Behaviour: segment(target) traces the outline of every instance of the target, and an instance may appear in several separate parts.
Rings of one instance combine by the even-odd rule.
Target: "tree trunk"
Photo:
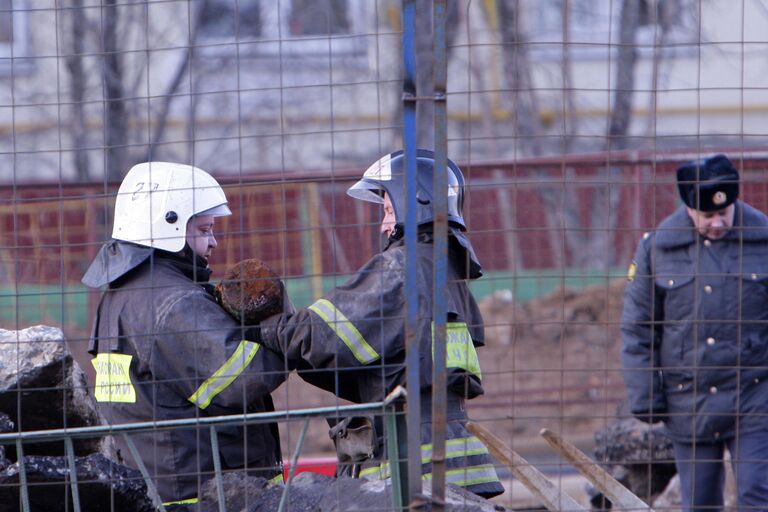
[[[538,101],[534,90],[530,64],[527,53],[526,43],[521,35],[519,23],[519,0],[497,0],[497,13],[503,52],[504,69],[511,92],[513,105],[513,123],[515,132],[520,139],[522,149],[533,155],[540,155],[543,151],[539,140],[542,130],[539,113]]]
[[[72,140],[72,145],[74,153],[73,158],[77,180],[83,182],[90,181],[90,169],[87,151],[87,132],[85,120],[84,94],[86,87],[86,78],[83,66],[82,57],[84,51],[87,23],[82,0],[71,0],[70,7],[70,27],[68,31],[71,35],[71,44],[70,51],[65,60],[67,70],[70,77],[71,122],[70,129]]]
[[[102,30],[103,62],[102,75],[106,105],[104,111],[104,129],[106,152],[106,162],[105,169],[107,179],[111,181],[120,181],[125,173],[126,151],[128,140],[126,112],[123,90],[123,72],[118,45],[118,9],[116,5],[116,0],[104,0],[102,11]]]
[[[201,23],[203,15],[206,11],[208,0],[202,0],[191,5],[193,19],[191,24],[188,44],[184,51],[184,55],[179,63],[175,73],[165,92],[160,111],[156,118],[156,123],[157,127],[152,137],[150,145],[147,152],[147,160],[150,161],[158,158],[159,150],[159,145],[162,143],[174,95],[178,89],[194,58],[193,48],[195,47],[197,39],[197,28]]]
[[[640,18],[641,3],[634,0],[624,0],[621,7],[619,33],[619,43],[614,90],[614,99],[607,139],[606,150],[630,148],[629,129],[632,119],[632,104],[635,82],[635,66],[637,59],[637,52],[635,40]],[[610,251],[616,226],[620,201],[620,168],[608,167],[603,174],[604,189],[593,192],[591,215],[592,231],[588,248],[584,253],[588,255],[591,267],[606,270],[615,263],[611,255],[616,251]]]
[[[423,98],[418,101],[416,106],[417,142],[418,147],[432,149],[434,148],[434,103],[432,99],[434,95],[434,62],[433,39],[433,0],[416,0],[416,39],[415,43],[416,55],[416,91],[418,97]],[[446,5],[447,12],[446,27],[446,58],[449,62],[460,21],[459,0],[447,0]]]
[[[633,91],[635,80],[635,66],[637,59],[637,50],[635,44],[636,34],[640,18],[640,9],[641,3],[635,0],[624,0],[621,7],[618,56],[616,64],[616,78],[614,88],[615,92],[607,142],[607,149],[624,149],[629,146],[627,137],[632,117],[632,107]]]

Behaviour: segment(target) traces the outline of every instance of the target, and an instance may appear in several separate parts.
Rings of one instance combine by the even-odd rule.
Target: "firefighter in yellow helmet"
[[[219,306],[211,292],[208,259],[217,245],[214,230],[216,218],[231,214],[224,192],[215,179],[198,167],[164,162],[148,162],[135,165],[124,178],[116,198],[113,239],[104,244],[84,276],[83,283],[92,288],[106,287],[98,306],[89,347],[96,373],[95,396],[107,420],[112,424],[235,414],[275,410],[270,393],[285,380],[283,359],[254,342],[254,337]],[[153,431],[130,434],[161,498],[169,509],[194,510],[201,484],[213,476],[214,462],[208,427]],[[277,426],[271,423],[217,427],[219,455],[223,469],[245,468],[254,475],[280,479],[282,466]],[[125,464],[137,466],[120,436],[115,437]]]

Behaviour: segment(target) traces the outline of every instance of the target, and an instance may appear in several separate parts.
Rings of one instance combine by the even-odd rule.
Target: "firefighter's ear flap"
[[[272,315],[282,313],[284,301],[287,297],[284,286],[278,275],[259,259],[247,259],[239,262],[225,272],[224,278],[215,288],[214,294],[224,309],[237,320],[247,325],[255,325]]]

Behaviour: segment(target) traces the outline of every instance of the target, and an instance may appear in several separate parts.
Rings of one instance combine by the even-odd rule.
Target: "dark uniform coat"
[[[262,323],[262,340],[265,345],[282,353],[304,379],[352,402],[380,401],[398,384],[405,385],[405,274],[406,262],[405,243],[401,239],[370,260],[344,284],[334,289],[310,306],[294,314],[271,317]],[[448,275],[447,363],[448,399],[447,481],[489,497],[503,492],[491,459],[482,443],[465,429],[464,398],[473,398],[483,393],[480,367],[475,348],[484,344],[484,326],[477,304],[462,276],[460,259],[463,250],[453,238]],[[429,417],[431,413],[427,397],[431,390],[433,329],[432,303],[433,261],[430,233],[420,233],[418,247],[418,304],[421,375],[422,409],[422,455],[428,461],[431,453]],[[383,465],[378,475],[388,476],[388,466]],[[431,464],[425,463],[422,471],[431,474]]]
[[[672,438],[680,442],[725,440],[735,436],[737,427],[744,431],[767,430],[768,398],[768,217],[745,203],[736,202],[733,228],[722,239],[711,241],[699,235],[683,206],[662,222],[656,231],[645,235],[640,243],[628,276],[622,320],[622,361],[631,412],[642,419],[663,419]]]
[[[111,424],[270,411],[275,410],[269,394],[285,379],[284,363],[280,357],[249,340],[237,322],[220,307],[205,284],[210,273],[205,267],[192,265],[191,261],[170,253],[114,241],[102,248],[83,281],[92,286],[110,283],[98,306],[90,346],[97,375],[95,394],[106,417]],[[199,484],[212,476],[214,467],[209,426],[190,428],[130,434],[165,503],[197,498]],[[281,473],[281,460],[277,427],[273,424],[253,424],[245,426],[216,427],[222,468],[246,468],[255,470],[258,475],[273,478]],[[122,436],[115,436],[120,452],[129,464],[135,465]]]

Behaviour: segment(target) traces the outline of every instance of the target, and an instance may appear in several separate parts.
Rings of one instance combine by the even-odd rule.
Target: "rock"
[[[392,492],[389,481],[348,478],[334,478],[306,471],[296,476],[291,484],[286,510],[294,511],[331,512],[342,511],[395,510],[392,506]],[[285,487],[281,484],[268,484],[264,478],[246,476],[244,472],[234,472],[223,475],[223,484],[227,510],[233,512],[265,512],[277,510]],[[490,512],[507,510],[501,506],[479,497],[463,489],[448,485],[446,489],[446,511]],[[218,512],[216,480],[208,480],[201,493],[200,512]],[[431,492],[431,482],[425,481],[422,493],[428,501]],[[420,510],[432,510],[428,502]]]
[[[81,510],[87,511],[106,510],[114,512],[152,512],[154,508],[146,492],[146,486],[139,472],[108,460],[101,454],[93,454],[86,457],[77,457],[75,462]],[[74,510],[71,495],[67,457],[28,456],[24,458],[31,510],[37,510],[49,512],[62,512]],[[19,464],[15,463],[0,472],[0,502],[3,506],[2,511],[20,511]]]
[[[72,357],[60,329],[46,326],[36,326],[18,331],[0,330],[0,411],[5,413],[20,431],[26,431],[72,427],[93,426],[102,423],[94,400],[88,389],[84,372]],[[64,442],[25,444],[25,455],[64,455]],[[86,455],[101,450],[101,440],[97,438],[81,438],[73,440],[76,455]],[[9,454],[15,454],[15,448],[8,447]]]
[[[282,312],[283,302],[283,286],[279,276],[264,263],[257,259],[246,259],[227,269],[222,280],[215,288],[214,293],[226,311],[239,321],[243,322],[247,325],[254,325],[272,315]]]
[[[625,418],[613,422],[595,434],[595,459],[602,464],[608,472],[631,491],[646,502],[651,503],[667,486],[669,482],[676,473],[673,445],[671,440],[666,435],[661,424],[649,425],[633,418]],[[604,497],[593,489],[590,493],[592,503],[595,508],[602,509]]]
[[[0,413],[0,433],[13,432],[15,427],[13,423],[7,415],[3,413]],[[8,466],[10,462],[6,457],[6,448],[4,444],[0,444],[0,470],[1,470]]]
[[[679,475],[676,474],[670,481],[665,490],[653,501],[653,506],[661,510],[665,510],[674,508],[679,510],[681,506],[680,484]]]

